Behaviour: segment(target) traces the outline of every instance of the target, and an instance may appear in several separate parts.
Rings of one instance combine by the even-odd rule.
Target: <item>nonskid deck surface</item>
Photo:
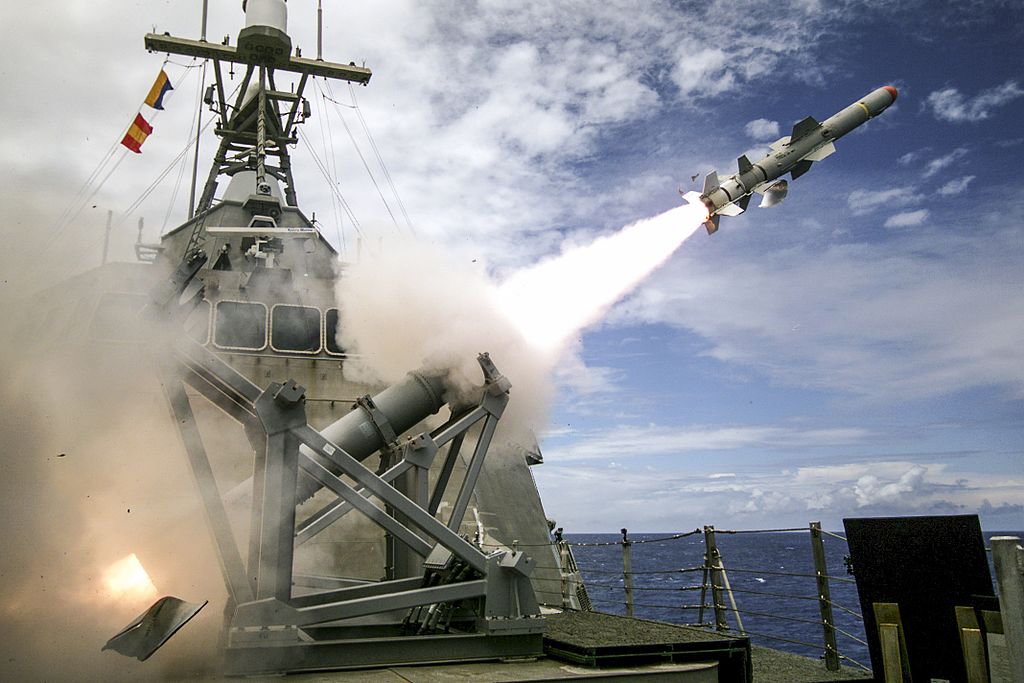
[[[540,681],[601,679],[618,681],[641,680],[672,680],[698,683],[743,680],[720,655],[750,657],[754,683],[832,683],[870,680],[871,674],[845,666],[839,672],[829,672],[822,661],[763,647],[747,646],[746,638],[733,634],[722,634],[660,622],[592,612],[576,612],[547,616],[548,630],[545,639],[546,657],[502,662],[475,662],[395,667],[295,674],[287,677],[288,681],[364,683],[431,683],[435,681],[485,682],[514,681]],[[220,679],[230,681],[279,681],[282,676]],[[581,654],[589,654],[592,664],[581,663]],[[565,661],[566,652],[578,661]]]
[[[872,674],[853,667],[841,666],[840,671],[832,672],[826,670],[824,662],[771,648],[751,645],[751,650],[754,678],[754,683],[838,683],[848,681],[872,681]]]
[[[673,664],[669,663],[652,665],[603,669],[594,669],[569,664],[549,658],[539,658],[533,661],[501,662],[485,662],[403,667],[383,669],[289,675],[286,680],[281,677],[222,679],[228,681],[300,681],[304,683],[434,683],[447,681],[465,683],[510,683],[518,681],[608,680],[618,683],[635,680],[654,681],[684,681],[688,683],[714,683],[719,681],[715,665],[711,663]]]

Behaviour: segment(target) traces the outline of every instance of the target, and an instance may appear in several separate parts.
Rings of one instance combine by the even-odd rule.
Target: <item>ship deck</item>
[[[844,666],[837,672],[826,671],[824,662],[769,648],[749,645],[746,638],[733,634],[721,634],[666,623],[593,612],[576,612],[547,616],[548,631],[544,638],[547,656],[528,660],[497,662],[472,662],[309,673],[288,676],[289,680],[308,682],[380,683],[485,682],[595,680],[633,681],[668,680],[701,683],[741,681],[745,678],[735,667],[750,658],[754,683],[830,683],[871,680],[871,674]],[[281,680],[256,677],[244,680]]]

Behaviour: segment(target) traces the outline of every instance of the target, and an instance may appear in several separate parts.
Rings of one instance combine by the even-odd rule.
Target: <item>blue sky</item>
[[[653,275],[580,338],[575,381],[561,386],[542,443],[546,464],[534,470],[549,514],[571,531],[668,531],[708,524],[738,528],[802,525],[814,518],[836,528],[843,516],[980,512],[988,529],[1024,528],[1024,194],[1016,172],[1024,149],[1024,9],[1012,2],[783,2],[733,3],[613,2],[525,3],[496,1],[351,3],[326,9],[325,57],[365,63],[376,71],[371,85],[355,94],[420,237],[499,276],[634,221],[673,208],[695,173],[733,173],[737,155],[758,151],[808,114],[823,119],[880,85],[896,85],[901,97],[884,115],[839,141],[838,152],[796,182],[782,206],[725,220],[716,236],[694,235]],[[193,14],[165,3],[138,3],[128,15],[119,7],[72,5],[58,27],[47,9],[30,5],[5,18],[3,127],[0,154],[13,183],[17,223],[53,225],[55,193],[73,194],[135,112],[161,60],[142,51],[142,34],[153,28],[196,37],[199,2]],[[179,88],[141,156],[127,158],[77,219],[73,234],[82,263],[96,256],[107,207],[121,212],[185,144],[197,71],[167,66]],[[368,238],[399,233],[364,174],[332,107],[317,95],[308,139],[345,170],[339,184]],[[334,205],[305,148],[295,151],[301,206],[324,222],[325,234],[352,252],[356,233]],[[183,218],[183,202],[168,203],[169,192],[157,193],[115,233],[114,256],[129,259],[136,215],[145,215],[149,238]],[[311,10],[292,0],[293,39],[310,55],[315,48]],[[210,36],[237,35],[241,14],[232,2],[213,7]],[[334,85],[334,98],[350,102],[349,89]],[[30,41],[47,34],[48,54]]]

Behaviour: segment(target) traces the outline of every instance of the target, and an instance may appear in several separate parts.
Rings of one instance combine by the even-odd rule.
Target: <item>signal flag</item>
[[[137,154],[141,152],[141,146],[153,130],[152,126],[142,117],[141,113],[137,113],[135,118],[127,133],[120,143]]]
[[[146,98],[144,103],[157,110],[164,110],[163,101],[166,94],[173,89],[168,76],[165,71],[161,69]]]

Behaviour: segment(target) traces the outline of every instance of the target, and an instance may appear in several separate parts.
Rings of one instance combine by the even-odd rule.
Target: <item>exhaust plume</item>
[[[673,254],[683,241],[698,230],[706,215],[699,207],[685,205],[634,223],[590,243],[565,249],[561,254],[524,269],[499,282],[477,268],[456,261],[433,246],[416,243],[385,244],[381,251],[349,267],[337,289],[341,319],[338,340],[342,346],[359,357],[345,368],[351,379],[394,383],[411,368],[456,369],[466,378],[467,387],[479,382],[473,359],[480,351],[489,351],[498,368],[513,382],[513,399],[502,423],[506,437],[519,442],[529,438],[524,430],[542,429],[553,390],[552,373],[565,357],[579,332],[593,324]]]

